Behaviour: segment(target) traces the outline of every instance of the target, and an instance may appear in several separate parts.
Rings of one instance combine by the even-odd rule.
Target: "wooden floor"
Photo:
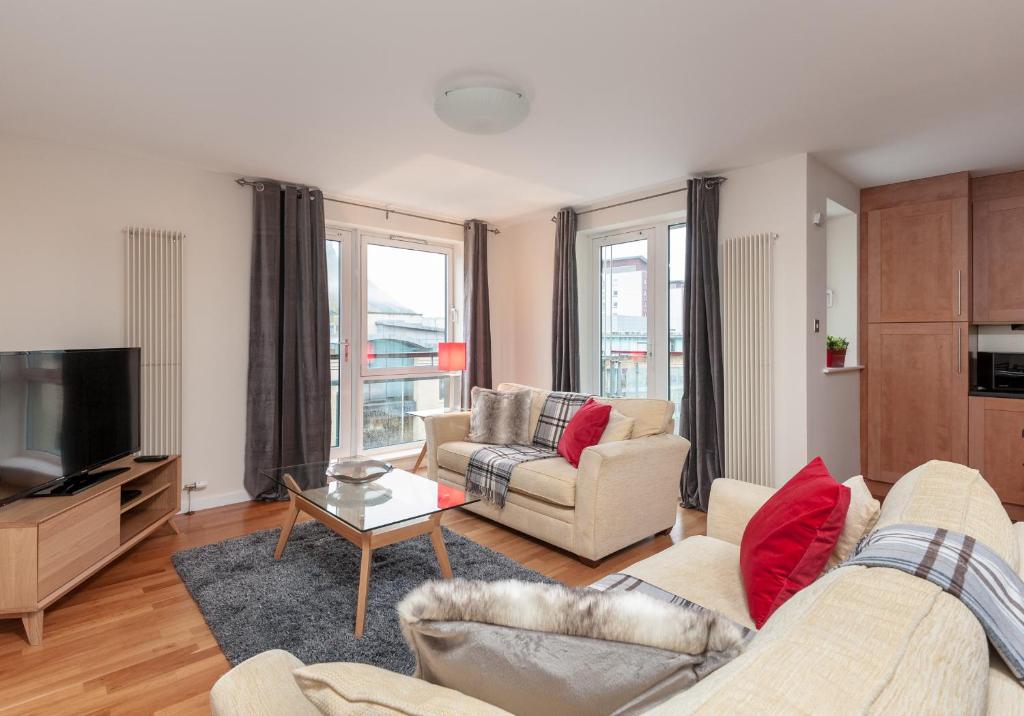
[[[0,714],[208,714],[208,693],[215,680],[230,668],[196,606],[171,564],[170,557],[176,551],[279,526],[287,503],[244,503],[176,517],[180,536],[165,527],[46,611],[43,645],[29,647],[18,620],[0,620]],[[591,570],[572,556],[459,509],[444,516],[443,525],[561,582],[575,586],[584,585],[653,554],[690,535],[705,533],[705,514],[682,508],[671,535],[653,538],[613,555]]]

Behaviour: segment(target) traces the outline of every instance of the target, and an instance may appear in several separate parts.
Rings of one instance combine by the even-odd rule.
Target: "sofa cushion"
[[[240,663],[217,680],[210,692],[210,705],[213,716],[250,716],[256,714],[294,714],[298,716],[320,716],[320,712],[302,693],[292,674],[293,670],[303,667],[303,662],[290,653],[279,649],[262,652]]]
[[[565,507],[573,507],[575,503],[575,495],[578,470],[574,468],[561,456],[523,463],[515,467],[511,475],[509,490]],[[462,441],[443,443],[437,449],[437,462],[440,467],[465,475],[470,456],[483,445]]]
[[[850,490],[850,502],[843,527],[835,546],[829,558],[826,568],[831,568],[846,559],[852,552],[862,537],[874,527],[880,512],[880,502],[871,495],[862,476],[858,475],[843,482]]]
[[[433,716],[440,713],[449,716],[507,716],[507,712],[470,696],[418,679],[360,663],[323,663],[294,670],[294,678],[306,699],[317,707],[321,714],[332,716]],[[290,711],[276,711],[272,713],[294,713]]]
[[[747,652],[687,691],[654,708],[649,714],[826,714],[980,714],[985,710],[987,692],[988,648],[984,631],[966,606],[931,583],[894,570],[853,566],[834,570],[794,596],[776,612],[750,644]]]
[[[628,398],[611,398],[595,397],[596,402],[608,404],[627,417],[633,418],[635,422],[631,436],[634,439],[667,432],[671,429],[675,405],[672,401],[656,399]]]
[[[627,417],[622,414],[618,411],[612,408],[609,418],[609,422],[600,438],[599,443],[616,442],[630,439],[632,434],[633,428],[635,423],[635,419]]]
[[[794,594],[813,582],[822,572],[843,528],[850,501],[850,489],[836,482],[819,456],[813,460],[772,495],[753,516],[745,529],[740,546],[740,565],[751,615],[759,629],[776,609]]]
[[[1020,566],[1020,548],[1010,520],[997,495],[977,470],[959,464],[935,460],[924,464],[908,473],[895,483],[883,502],[876,529],[900,523],[912,523],[946,529],[970,535],[993,550],[1015,570]]]
[[[531,393],[527,390],[499,391],[474,386],[472,390],[472,409],[470,419],[470,429],[467,438],[470,442],[496,444],[512,444],[529,445],[531,436],[529,431],[531,403]]]
[[[630,438],[638,438],[667,432],[671,429],[675,404],[668,400],[633,398],[607,398],[595,396],[597,402],[609,404],[626,417],[633,418],[635,422]],[[542,390],[514,383],[503,383],[498,386],[498,390],[512,390],[524,388],[530,388],[533,392],[531,407],[531,434],[535,433],[536,427],[543,404],[551,391]]]
[[[721,614],[746,627],[753,628],[754,624],[747,609],[746,597],[739,566],[739,546],[725,541],[701,535],[696,535],[687,538],[671,547],[622,570],[626,574],[639,578],[659,588],[682,597]]]
[[[560,456],[566,459],[574,468],[578,468],[580,456],[583,450],[594,445],[598,444],[607,426],[612,409],[611,406],[596,403],[593,399],[589,399],[572,417],[559,440],[557,450]]]

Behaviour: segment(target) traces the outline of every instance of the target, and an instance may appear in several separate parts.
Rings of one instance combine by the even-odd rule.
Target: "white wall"
[[[229,177],[179,165],[11,137],[0,137],[0,350],[124,346],[125,300],[124,226],[135,225],[184,230],[183,381],[183,480],[209,482],[207,491],[194,494],[198,506],[245,499],[241,481],[244,444],[248,327],[248,285],[251,232],[251,202],[249,192],[236,186]]]
[[[859,190],[854,185],[813,158],[808,157],[806,223],[807,237],[806,292],[808,299],[806,320],[807,380],[807,458],[821,456],[835,477],[842,481],[860,472],[859,372],[825,374],[827,329],[826,324],[827,235],[824,223],[820,226],[813,225],[813,215],[818,212],[825,218],[829,198],[851,210],[855,216],[859,213]],[[813,321],[819,319],[821,327],[818,333],[813,332]]]
[[[826,219],[827,271],[827,288],[832,291],[832,306],[827,306],[825,329],[828,335],[848,338],[850,342],[846,357],[846,365],[856,365],[858,361],[858,300],[857,277],[858,253],[857,214],[850,213]]]
[[[806,236],[807,155],[801,154],[725,173],[728,180],[721,187],[719,233],[721,241],[752,233],[773,232],[778,234],[774,249],[774,326],[773,330],[774,424],[774,455],[773,476],[776,484],[781,484],[807,462],[806,370],[806,321],[807,292],[804,281],[798,280],[804,273],[807,253]]]
[[[848,425],[828,422],[826,427],[809,425],[812,405],[818,420],[820,403],[829,400],[832,388],[817,384],[824,361],[824,333],[820,335],[821,357],[817,357],[818,338],[812,334],[810,312],[819,312],[824,322],[825,242],[809,247],[811,219],[808,207],[819,204],[824,215],[826,198],[830,196],[856,211],[858,195],[856,188],[803,153],[775,161],[723,173],[729,179],[722,185],[719,233],[723,240],[751,233],[772,232],[779,234],[775,247],[774,343],[775,425],[773,473],[777,484],[784,482],[820,450],[828,462],[840,465],[837,476],[848,467],[838,444],[857,453],[859,437]],[[492,323],[494,330],[496,379],[546,387],[551,383],[550,345],[554,228],[548,211],[502,227],[503,234],[491,242]],[[580,230],[611,229],[623,224],[653,219],[685,208],[684,193],[581,216]],[[808,301],[811,295],[821,296],[820,307]],[[857,376],[833,382],[857,384]],[[859,409],[854,401],[849,414],[856,415]]]

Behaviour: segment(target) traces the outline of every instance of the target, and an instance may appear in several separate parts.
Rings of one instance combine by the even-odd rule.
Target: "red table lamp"
[[[462,396],[461,373],[467,368],[467,347],[465,342],[440,342],[438,345],[438,370],[455,373],[459,373],[460,380],[458,393],[459,397],[459,405],[460,411],[462,406]]]

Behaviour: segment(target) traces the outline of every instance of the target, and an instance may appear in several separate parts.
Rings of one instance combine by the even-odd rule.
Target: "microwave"
[[[1012,353],[978,352],[975,364],[975,379],[974,383],[978,392],[1020,393],[1024,398],[1024,353]]]

